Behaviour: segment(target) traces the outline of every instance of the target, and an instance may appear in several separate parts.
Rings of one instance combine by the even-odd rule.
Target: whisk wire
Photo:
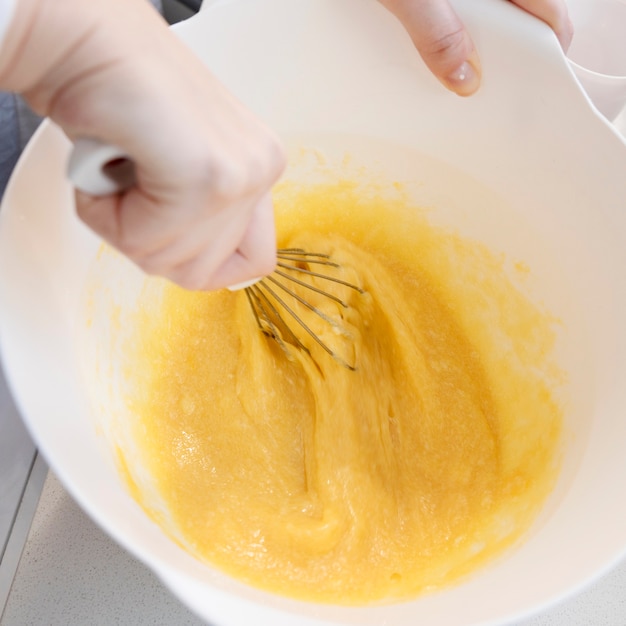
[[[270,275],[265,280],[272,282],[285,292],[326,322],[332,326],[338,328],[338,323],[317,307],[313,305],[286,285],[282,283]],[[336,300],[347,308],[348,305],[339,300]],[[331,295],[321,291],[322,295],[330,296]],[[272,290],[272,295],[276,296]],[[319,291],[315,289],[314,291]]]
[[[315,292],[330,299],[339,304],[344,308],[348,308],[347,303],[336,296],[325,291],[324,290],[279,270],[275,270],[274,274],[278,275],[307,289]],[[289,289],[289,293],[295,297],[301,302],[307,306],[310,305]],[[274,279],[272,280],[284,289],[287,289],[283,285]],[[311,273],[308,275],[317,276],[317,274]],[[273,279],[270,275],[267,279]]]
[[[287,260],[294,262],[314,263],[332,266],[338,268],[340,265],[332,261],[329,254],[321,253],[309,252],[299,248],[285,248],[277,250],[277,258]]]
[[[336,295],[306,281],[304,277],[315,278],[346,287],[363,294],[364,290],[358,286],[335,276],[310,270],[308,265],[315,264],[339,269],[340,265],[331,260],[330,255],[322,253],[309,252],[299,248],[287,248],[277,250],[278,268],[271,275],[245,289],[249,304],[253,311],[256,322],[261,331],[277,341],[283,350],[289,354],[286,342],[310,354],[309,350],[297,336],[285,319],[285,314],[290,317],[328,354],[348,369],[355,370],[354,366],[349,364],[330,347],[298,314],[279,292],[276,288],[314,313],[341,334],[346,335],[339,323],[330,317],[289,286],[289,282],[329,299],[344,308],[349,308],[348,303]]]
[[[360,287],[342,279],[324,274],[323,274],[295,266],[291,266],[278,262],[277,266],[291,271],[300,273],[314,278],[318,278],[344,286],[354,290],[361,294],[365,292]],[[338,265],[330,263],[328,265],[335,267],[339,267]]]
[[[287,347],[281,336],[281,334],[278,324],[273,321],[272,316],[281,323],[283,331],[287,331],[289,342],[308,353],[310,352],[302,343],[284,320],[277,309],[262,290],[256,286],[254,286],[245,290],[259,329],[265,334],[269,335],[272,339],[276,340],[284,351],[288,352]],[[262,318],[266,326],[261,322]]]
[[[333,352],[321,339],[301,318],[285,301],[280,295],[265,283],[258,290],[265,289],[289,314],[324,350],[332,356],[334,356]],[[280,318],[287,329],[289,327],[284,320],[281,315]],[[315,308],[308,305],[311,309],[315,311]]]

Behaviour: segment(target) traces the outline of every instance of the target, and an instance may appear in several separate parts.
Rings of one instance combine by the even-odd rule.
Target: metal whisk
[[[354,370],[354,366],[349,364],[319,337],[294,310],[290,304],[296,301],[316,314],[340,334],[344,334],[344,330],[339,323],[331,318],[296,292],[293,286],[298,286],[327,298],[347,309],[349,305],[343,299],[312,284],[308,280],[319,279],[344,286],[363,294],[362,288],[331,275],[311,270],[310,266],[321,266],[327,268],[340,268],[327,254],[310,252],[297,248],[277,250],[278,267],[271,275],[245,288],[245,292],[260,330],[273,339],[289,354],[287,343],[310,354],[310,352],[290,326],[287,319],[292,320],[318,344],[323,350],[347,368]],[[101,196],[120,192],[132,186],[135,181],[134,164],[124,152],[118,148],[90,138],[77,138],[68,163],[68,175],[78,189],[93,196]]]
[[[327,268],[340,268],[339,264],[335,263],[328,254],[309,252],[299,248],[277,249],[277,267],[273,273],[252,285],[245,288],[247,298],[259,328],[263,333],[278,342],[285,352],[289,354],[286,342],[310,354],[309,350],[298,337],[291,327],[294,323],[305,332],[327,353],[342,365],[351,370],[355,370],[354,366],[348,363],[319,337],[295,311],[291,305],[295,300],[314,313],[340,333],[345,332],[340,324],[308,301],[294,290],[296,285],[329,299],[346,309],[350,306],[345,300],[313,284],[310,280],[315,278],[341,285],[362,294],[365,291],[356,285],[321,271],[314,271],[310,267]]]

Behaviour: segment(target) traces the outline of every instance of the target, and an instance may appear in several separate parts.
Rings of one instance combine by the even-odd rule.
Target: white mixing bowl
[[[122,545],[153,569],[180,599],[215,625],[303,626],[323,623],[371,625],[441,625],[500,624],[529,614],[572,593],[609,569],[626,552],[626,161],[626,145],[582,94],[548,26],[498,0],[464,0],[457,8],[474,37],[483,60],[484,82],[478,95],[465,100],[448,93],[429,75],[398,22],[373,0],[232,0],[209,3],[201,13],[175,29],[231,89],[281,134],[294,152],[304,145],[338,167],[347,151],[353,162],[406,182],[416,201],[432,207],[432,216],[530,266],[532,292],[563,321],[557,356],[568,374],[562,469],[558,484],[523,544],[456,587],[414,601],[385,606],[353,608],[316,605],[286,599],[250,588],[195,560],[162,532],[129,496],[117,472],[108,441],[115,397],[95,396],[84,381],[101,378],[113,394],[121,374],[113,367],[97,372],[85,346],[84,291],[100,243],[73,215],[72,191],[63,174],[70,144],[55,126],[45,123],[26,151],[8,188],[0,217],[0,312],[2,353],[9,381],[28,427],[53,470],[88,514]],[[102,279],[113,298],[132,304],[144,277],[122,260]],[[289,176],[306,180],[311,165],[294,158]],[[89,341],[107,341],[106,327]]]

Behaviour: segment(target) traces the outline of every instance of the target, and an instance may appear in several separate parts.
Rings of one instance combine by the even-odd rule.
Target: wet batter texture
[[[285,185],[276,197],[279,245],[329,253],[340,266],[335,275],[362,287],[364,294],[336,285],[332,289],[351,305],[347,310],[313,293],[306,296],[340,324],[343,334],[301,306],[298,312],[356,371],[343,367],[299,332],[312,354],[291,347],[289,358],[278,343],[260,333],[243,292],[192,293],[167,285],[159,315],[137,313],[137,343],[132,347],[128,367],[130,386],[128,403],[137,419],[136,436],[180,541],[191,553],[249,584],[291,597],[328,603],[365,604],[406,599],[456,582],[520,540],[553,486],[557,471],[562,414],[554,395],[561,378],[551,359],[555,320],[512,285],[504,259],[476,243],[428,223],[427,214],[411,206],[401,195],[363,193],[356,184],[343,183],[307,188]]]

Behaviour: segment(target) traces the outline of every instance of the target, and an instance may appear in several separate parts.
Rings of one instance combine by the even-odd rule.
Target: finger
[[[216,289],[265,275],[274,270],[276,257],[273,206],[269,191],[260,199],[242,199],[229,205],[229,210],[216,210],[189,221],[189,212],[179,207],[175,210],[151,202],[137,190],[130,190],[124,194],[99,198],[76,192],[76,211],[86,224],[150,275],[161,275],[189,289]]]
[[[271,194],[267,193],[258,203],[253,211],[245,233],[235,253],[230,256],[217,270],[207,288],[212,289],[234,285],[245,282],[251,279],[263,277],[274,271],[276,264],[276,240],[274,222],[274,212]]]
[[[119,234],[118,231],[117,209],[120,201],[120,196],[114,195],[99,197],[89,195],[75,189],[75,204],[76,212],[80,219],[91,229],[114,246]]]
[[[382,4],[398,17],[406,29],[428,68],[447,88],[461,96],[470,96],[480,87],[481,71],[479,58],[469,34],[447,0],[381,0]]]
[[[566,4],[561,0],[512,0],[516,5],[545,22],[553,29],[562,47],[566,52],[571,43],[573,35],[573,26],[569,16]]]
[[[100,197],[91,196],[76,190],[75,195],[76,212],[82,221],[106,241],[140,265],[140,259],[155,254],[171,245],[173,239],[180,235],[179,230],[167,226],[174,218],[176,212],[161,209],[137,190],[133,189],[124,193]]]
[[[270,273],[275,269],[276,259],[276,246],[273,207],[271,196],[268,192],[253,208],[247,225],[240,238],[235,251],[224,256],[219,249],[221,242],[217,242],[214,246],[206,247],[204,251],[188,256],[187,260],[171,268],[161,268],[160,273],[177,283],[189,289],[213,290],[243,283],[255,278],[260,278]],[[222,259],[216,267],[216,259]]]

